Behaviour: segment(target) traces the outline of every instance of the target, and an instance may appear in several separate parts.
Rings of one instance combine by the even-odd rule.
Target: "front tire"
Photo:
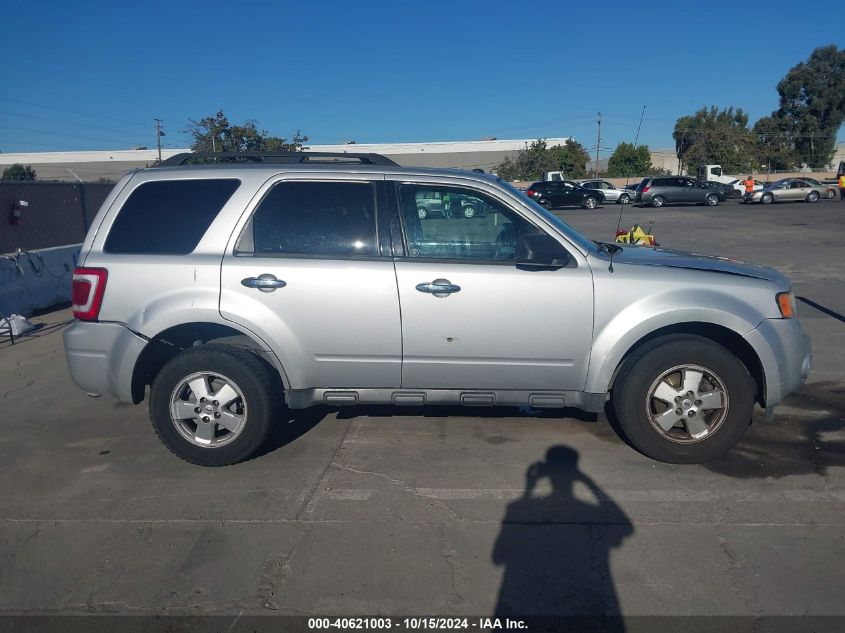
[[[224,345],[205,345],[183,351],[164,365],[152,383],[149,404],[150,416],[154,429],[165,446],[184,461],[203,466],[222,466],[241,462],[253,456],[263,444],[281,411],[283,396],[279,378],[272,369],[254,355],[236,347]]]
[[[618,202],[623,205],[628,204],[632,201],[629,195],[625,194],[624,194],[619,197]]]
[[[665,204],[665,199],[661,196],[656,196],[652,199],[652,203],[651,203],[653,207],[658,208],[663,207]]]
[[[718,196],[714,194],[708,194],[705,199],[705,202],[707,206],[714,206],[718,205],[719,201]]]
[[[806,202],[810,203],[814,203],[818,201],[819,199],[819,195],[817,192],[813,191],[808,194],[808,195],[806,199]]]
[[[419,219],[424,219],[428,216],[427,210],[423,207],[418,207],[418,215]]]
[[[588,196],[583,200],[582,206],[586,209],[591,210],[595,209],[598,205],[598,199],[592,196]]]
[[[739,441],[750,423],[755,401],[754,383],[743,363],[724,347],[708,339],[692,335],[671,335],[656,339],[637,350],[626,360],[615,381],[611,397],[615,415],[627,440],[644,455],[663,462],[681,464],[707,462],[727,452]]]
[[[764,204],[771,204],[774,200],[774,196],[770,193],[764,193],[761,198],[761,202]]]

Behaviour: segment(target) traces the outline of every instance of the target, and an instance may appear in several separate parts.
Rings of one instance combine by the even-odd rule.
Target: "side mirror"
[[[529,234],[520,236],[517,241],[515,249],[515,262],[517,266],[535,267],[539,268],[564,267],[570,263],[571,257],[567,250],[551,236],[544,234]]]

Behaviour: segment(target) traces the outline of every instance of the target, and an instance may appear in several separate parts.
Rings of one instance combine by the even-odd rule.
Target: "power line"
[[[49,105],[40,104],[28,101],[6,97],[0,97],[1,100],[41,108],[88,117],[100,119],[105,119],[128,125],[138,126],[146,128],[147,126],[136,121],[130,121],[106,115],[84,112],[65,108],[61,108]]]
[[[76,138],[84,140],[89,140],[112,143],[118,143],[128,145],[132,145],[136,144],[135,142],[116,139],[106,139],[73,134],[55,131],[34,129],[30,128],[21,128],[19,127],[0,124],[0,128],[10,129],[12,130],[40,134],[47,134],[57,136]]]
[[[7,112],[0,111],[0,115],[11,117],[22,117],[30,119],[48,122],[75,126],[76,127],[84,127],[113,132],[123,133],[127,130],[101,126],[89,123],[82,123],[39,116],[21,113]]]

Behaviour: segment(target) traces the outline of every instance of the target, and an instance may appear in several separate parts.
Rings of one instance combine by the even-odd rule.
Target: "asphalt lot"
[[[672,466],[649,461],[620,441],[603,418],[571,411],[359,408],[294,412],[285,420],[267,453],[245,464],[219,469],[201,469],[178,460],[160,445],[149,424],[146,409],[84,396],[67,377],[58,323],[70,317],[66,310],[35,319],[49,326],[14,347],[0,341],[0,400],[3,412],[0,454],[0,613],[337,614],[489,614],[508,609],[528,614],[546,613],[562,602],[570,612],[617,611],[626,615],[845,615],[845,362],[845,202],[748,206],[730,201],[718,207],[626,208],[623,226],[655,220],[654,232],[663,246],[736,257],[776,267],[793,278],[801,320],[814,341],[815,366],[809,382],[780,407],[772,424],[759,412],[740,446],[724,458],[703,466]],[[592,238],[612,240],[620,207],[606,206],[591,212],[576,208],[557,213]],[[525,472],[539,461],[544,476],[529,484]]]

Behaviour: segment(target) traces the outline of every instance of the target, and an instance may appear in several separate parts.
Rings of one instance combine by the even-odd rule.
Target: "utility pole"
[[[161,137],[166,135],[161,127],[162,119],[155,119],[156,142],[158,154],[158,160],[159,166],[162,162],[161,149]]]
[[[596,148],[595,154],[594,173],[594,178],[598,177],[599,163],[598,165],[599,157],[599,151],[601,139],[601,123],[602,117],[601,112],[598,112],[598,128]]]

